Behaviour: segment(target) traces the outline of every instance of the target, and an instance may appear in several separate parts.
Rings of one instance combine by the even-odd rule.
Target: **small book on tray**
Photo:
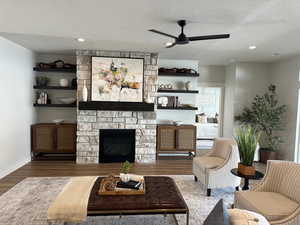
[[[117,188],[121,188],[132,189],[139,190],[140,187],[142,183],[137,181],[129,180],[131,181],[125,182],[127,183],[120,181],[117,183]]]

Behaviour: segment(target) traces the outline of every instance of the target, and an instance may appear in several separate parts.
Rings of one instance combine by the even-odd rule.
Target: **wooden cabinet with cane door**
[[[157,154],[162,153],[188,153],[195,152],[196,150],[196,127],[192,125],[183,125],[179,126],[171,125],[158,125],[157,128]]]
[[[64,153],[69,153],[76,154],[76,136],[77,124],[60,124],[42,123],[40,124],[36,124],[31,126],[31,141],[32,151],[33,155],[40,153],[57,153],[55,154]]]

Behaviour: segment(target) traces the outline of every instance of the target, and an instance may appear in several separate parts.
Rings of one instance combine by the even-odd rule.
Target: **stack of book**
[[[130,180],[131,181],[125,182],[127,183],[120,181],[118,182],[116,187],[120,189],[128,189],[139,190],[141,188],[142,182]]]

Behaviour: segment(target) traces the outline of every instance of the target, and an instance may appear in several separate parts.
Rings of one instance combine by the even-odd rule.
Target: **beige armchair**
[[[230,187],[235,187],[237,188],[240,184],[241,179],[238,177],[230,173],[231,169],[236,168],[240,160],[238,148],[234,140],[225,138],[216,138],[214,143],[213,148],[209,153],[203,156],[195,157],[193,160],[193,173],[196,181],[200,181],[205,187],[207,191],[207,196],[211,196],[211,189],[216,188]]]
[[[245,209],[259,213],[266,217],[270,224],[283,225],[300,225],[300,165],[293,162],[273,160],[275,161],[268,161],[266,173],[262,181],[250,191],[241,191],[235,193],[235,208]]]

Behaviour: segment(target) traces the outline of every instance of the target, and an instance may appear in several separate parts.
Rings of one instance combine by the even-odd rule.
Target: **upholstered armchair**
[[[207,191],[207,196],[211,196],[211,189],[216,188],[230,187],[235,187],[237,188],[240,184],[241,179],[230,172],[232,168],[237,168],[239,161],[239,153],[237,145],[234,140],[225,138],[216,138],[213,147],[211,151],[203,156],[194,157],[193,162],[193,173],[196,181],[200,181],[205,187]]]
[[[270,160],[267,164],[266,174],[263,179],[258,185],[254,186],[252,190],[248,191],[235,192],[235,201],[234,206],[237,208],[253,211],[263,215],[271,224],[282,225],[300,225],[300,165],[293,162],[284,161]]]

